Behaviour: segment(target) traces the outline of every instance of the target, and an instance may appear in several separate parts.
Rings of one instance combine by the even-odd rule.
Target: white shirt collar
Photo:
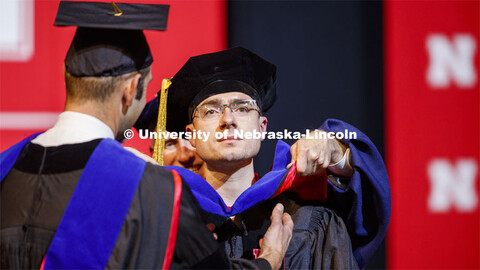
[[[102,121],[90,115],[77,112],[65,111],[59,115],[54,126],[50,129],[36,137],[32,142],[45,147],[57,146],[65,144],[72,144],[81,143],[97,139],[108,138],[114,139],[113,131]]]

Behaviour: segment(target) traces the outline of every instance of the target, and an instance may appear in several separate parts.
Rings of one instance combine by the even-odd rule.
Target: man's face
[[[253,133],[253,131],[262,132],[266,131],[267,121],[266,117],[260,116],[259,112],[255,110],[249,111],[247,116],[239,117],[234,114],[230,108],[226,107],[221,115],[215,119],[201,119],[197,111],[194,115],[193,123],[187,126],[187,131],[199,130],[210,134],[207,141],[203,141],[204,138],[196,138],[191,140],[192,145],[196,148],[198,154],[205,162],[226,161],[240,161],[251,160],[259,151],[262,139],[258,139],[234,138],[234,130]],[[253,100],[250,96],[240,92],[230,92],[212,96],[204,100],[197,107],[207,104],[230,104],[238,101],[247,100]],[[219,139],[215,138],[215,133],[226,133],[228,137]]]
[[[188,140],[179,138],[174,138],[176,139],[166,137],[168,138],[165,140],[164,157],[164,165],[168,166],[172,165],[186,168],[202,176],[203,177],[201,168],[204,162],[197,154],[195,149]],[[152,144],[150,146],[150,153],[153,155],[155,140],[152,140]]]

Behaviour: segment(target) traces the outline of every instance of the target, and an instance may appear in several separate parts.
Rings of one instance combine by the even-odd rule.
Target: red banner
[[[65,98],[63,71],[63,61],[75,31],[75,27],[53,27],[59,1],[21,0],[23,1],[8,1],[2,4],[2,15],[0,19],[2,37],[0,37],[0,152],[33,132],[45,130],[53,125],[56,117],[63,109]],[[130,0],[114,2],[130,2],[167,4],[171,6],[167,26],[167,32],[145,31],[154,59],[152,70],[154,78],[147,93],[147,100],[151,99],[160,88],[162,78],[173,76],[190,56],[226,49],[226,4],[225,0],[209,1],[175,1]],[[130,140],[125,144],[139,148],[147,154],[149,141],[139,140],[137,133],[136,139]]]
[[[392,214],[387,243],[387,261],[389,268],[479,269],[479,253],[479,175],[480,127],[479,94],[479,49],[480,1],[386,1],[385,13],[386,121],[386,159],[392,187]]]

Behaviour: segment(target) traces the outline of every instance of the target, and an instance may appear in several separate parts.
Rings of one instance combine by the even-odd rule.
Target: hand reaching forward
[[[279,203],[274,208],[272,212],[271,220],[271,224],[263,238],[260,242],[261,249],[259,258],[266,259],[270,264],[273,270],[277,270],[281,267],[284,257],[292,236],[293,227],[294,225],[290,215],[287,213],[283,213],[284,209],[283,205]]]
[[[342,143],[333,138],[317,136],[319,138],[310,138],[304,137],[293,144],[290,151],[292,155],[292,165],[296,160],[297,164],[297,173],[304,176],[313,175],[317,175],[321,173],[330,165],[337,163],[343,158],[346,148]],[[344,168],[341,175],[348,176],[353,174],[353,169],[348,161],[347,161],[345,169]],[[322,130],[315,130],[309,137],[314,137],[316,133],[327,133]],[[349,160],[348,156],[346,160]]]
[[[127,150],[134,154],[138,157],[142,159],[155,165],[159,165],[157,161],[149,156],[145,154],[144,154],[136,149],[131,147],[123,147]]]

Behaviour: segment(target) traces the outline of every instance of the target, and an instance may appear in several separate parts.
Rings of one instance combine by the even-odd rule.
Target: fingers
[[[325,151],[323,149],[324,147],[323,142],[317,140],[311,139],[303,138],[298,141],[292,147],[296,154],[297,169],[297,173],[303,175],[312,175],[317,173],[321,168],[321,166],[318,166],[319,160],[323,165],[324,158],[323,156]]]
[[[125,149],[136,155],[138,157],[142,159],[155,165],[159,165],[157,161],[149,156],[145,154],[144,154],[136,149],[131,147],[124,147],[124,149]]]
[[[330,155],[326,155],[325,160],[322,166],[322,168],[326,169],[330,164],[331,162],[331,155],[329,154]]]
[[[292,157],[290,164],[287,165],[287,169],[288,168],[297,160],[297,142],[295,143],[291,146],[290,152]]]
[[[284,225],[285,226],[294,228],[293,227],[293,221],[291,217],[288,213],[283,213],[282,217],[282,221]]]
[[[292,166],[294,166],[292,165],[296,162],[294,161],[292,161],[285,167],[288,169]]]
[[[322,153],[322,156],[315,162],[313,163],[315,164],[313,169],[309,175],[317,175],[321,173],[326,169],[327,169],[331,162],[331,153],[327,151],[327,152]]]
[[[298,154],[297,167],[297,173],[304,175],[314,175],[319,173],[324,170],[323,165],[325,161],[329,162],[325,156],[325,154],[322,150],[316,149],[302,149]]]
[[[304,146],[305,146],[305,143],[299,143],[299,144],[296,148],[296,156],[297,168],[297,172],[301,174],[305,172],[307,169],[308,163],[307,152]]]
[[[282,264],[284,257],[292,236],[293,222],[290,215],[284,212],[284,206],[279,203],[273,208],[271,218],[271,224],[264,236],[259,242],[261,249],[259,258],[263,258],[267,260],[270,264],[273,270],[279,269]]]
[[[334,140],[326,138],[324,139],[316,139],[304,137],[296,142],[291,148],[292,157],[292,161],[296,160],[297,169],[297,173],[304,176],[311,175],[317,175],[323,172],[330,164],[333,160],[332,159],[337,152],[336,146],[337,142]],[[326,132],[324,131],[318,130],[315,132]]]
[[[272,226],[277,226],[282,225],[282,217],[284,209],[284,207],[282,204],[278,203],[274,208],[272,211],[271,220]]]
[[[294,223],[291,217],[288,213],[284,213],[284,207],[281,203],[277,203],[272,212],[271,220],[272,224],[270,225],[275,226],[282,226],[283,224],[284,229],[287,233],[289,231],[291,232],[293,228]]]
[[[283,234],[286,236],[284,240],[287,244],[286,243],[287,247],[289,243],[292,238],[293,230],[293,221],[291,216],[287,213],[283,213],[282,219],[283,223],[283,230],[284,230]]]
[[[310,173],[311,169],[313,163],[311,161],[312,157],[310,155],[316,153],[314,152],[309,151],[309,142],[304,138],[302,138],[293,145],[292,146],[290,151],[292,155],[292,161],[287,167],[287,168],[292,165],[294,161],[296,161],[297,171],[297,173],[301,174],[305,174],[307,175]],[[315,161],[316,158],[313,157]]]

